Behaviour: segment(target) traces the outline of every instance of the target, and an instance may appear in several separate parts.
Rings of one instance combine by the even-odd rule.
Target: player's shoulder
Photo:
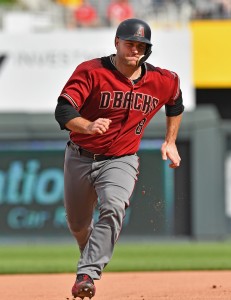
[[[79,71],[83,71],[90,72],[92,70],[94,70],[98,68],[102,67],[101,59],[99,58],[93,58],[95,59],[88,60],[81,63],[77,66],[77,70]]]
[[[96,70],[97,72],[101,69],[103,71],[107,69],[112,69],[114,68],[111,62],[110,56],[106,56],[104,57],[96,58],[89,60],[83,62],[78,65],[76,69],[79,72],[86,72],[90,74],[91,74],[93,71],[94,75]]]
[[[174,79],[178,78],[178,74],[176,72],[166,69],[165,69],[158,67],[151,65],[153,64],[147,63],[146,64],[147,73],[161,76],[171,79],[175,80]]]

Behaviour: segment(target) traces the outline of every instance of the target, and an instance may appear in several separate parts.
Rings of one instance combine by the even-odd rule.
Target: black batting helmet
[[[151,46],[152,46],[151,39],[151,30],[148,24],[142,20],[134,18],[130,19],[127,19],[120,23],[117,29],[116,33],[116,37],[118,37],[123,40],[127,40],[143,42]]]
[[[120,23],[117,29],[116,33],[116,37],[125,40],[142,42],[147,44],[145,54],[141,56],[137,63],[138,66],[140,66],[145,62],[152,52],[151,49],[152,45],[151,40],[151,30],[148,24],[142,20],[134,18],[130,19],[127,19]]]

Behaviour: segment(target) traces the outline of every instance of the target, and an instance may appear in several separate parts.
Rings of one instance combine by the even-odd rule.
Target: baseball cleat
[[[84,297],[88,297],[90,300],[95,294],[96,288],[95,288],[93,279],[89,276],[85,274],[79,274],[78,276],[77,274],[77,279],[72,288],[72,294],[74,298],[78,297],[82,299],[84,299]]]

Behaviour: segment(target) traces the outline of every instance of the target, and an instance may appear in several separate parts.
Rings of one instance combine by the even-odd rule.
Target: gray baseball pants
[[[64,192],[65,206],[67,217],[67,222],[70,230],[77,242],[81,253],[77,268],[77,274],[87,274],[94,279],[100,279],[102,271],[112,257],[114,247],[121,230],[126,208],[129,206],[129,199],[133,191],[135,183],[137,179],[139,160],[137,154],[99,161],[94,161],[93,159],[79,155],[78,146],[73,146],[68,143],[65,154],[64,173]],[[93,218],[93,213],[98,202],[99,214],[98,220],[94,225]]]

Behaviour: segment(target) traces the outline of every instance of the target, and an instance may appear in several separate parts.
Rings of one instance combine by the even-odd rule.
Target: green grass
[[[112,271],[123,271],[126,265],[126,271],[150,271],[157,270],[155,271],[172,270],[210,270],[221,269],[219,270],[231,269],[231,243],[166,243],[162,244],[151,244],[135,246],[126,246],[126,245],[118,247],[118,248],[108,269]]]
[[[35,273],[62,273],[71,272],[75,271],[75,262],[79,258],[79,253],[76,246],[70,245],[64,246],[62,245],[55,244],[53,245],[30,245],[20,246],[14,245],[8,246],[4,246],[0,248],[0,274],[6,274]]]
[[[105,272],[109,271],[112,272],[117,271],[121,272],[130,271],[152,271],[175,270],[231,270],[231,242],[221,242],[214,243],[210,242],[204,243],[193,242],[177,243],[164,243],[132,244],[117,244],[112,260],[106,268]],[[79,257],[79,253],[76,245],[55,245],[31,245],[19,246],[13,245],[0,247],[0,274],[41,273],[68,273],[76,272],[76,264]]]

